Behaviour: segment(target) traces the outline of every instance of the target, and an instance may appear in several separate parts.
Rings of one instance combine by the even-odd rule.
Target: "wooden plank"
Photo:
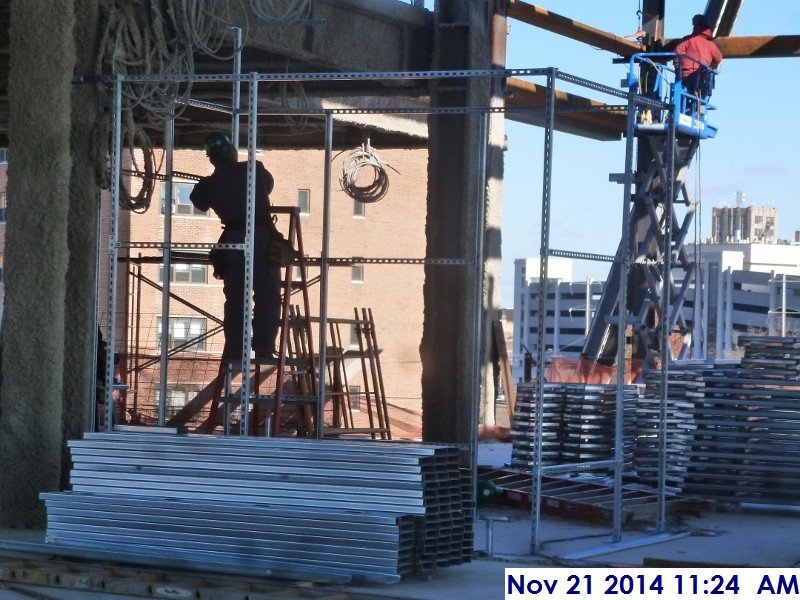
[[[724,58],[771,58],[800,56],[800,35],[774,35],[772,36],[752,36],[718,37],[713,40],[720,49]]]
[[[606,110],[608,105],[602,102],[562,91],[556,89],[555,94],[556,109],[554,126],[555,130],[605,141],[616,141],[621,139],[626,127],[626,111],[622,109],[614,110]],[[545,108],[547,92],[547,85],[538,85],[525,80],[511,77],[507,80],[507,90],[506,105],[511,108]],[[509,111],[506,115],[508,119],[538,126],[544,126],[544,113],[528,113],[520,111]],[[587,112],[559,112],[559,108],[587,108]]]
[[[516,387],[513,380],[510,363],[507,351],[504,331],[500,321],[496,320],[492,322],[493,331],[493,335],[497,350],[498,362],[503,383],[509,415],[509,422],[513,422],[516,394]]]

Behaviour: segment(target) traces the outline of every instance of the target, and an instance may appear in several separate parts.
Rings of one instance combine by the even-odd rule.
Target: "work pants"
[[[252,349],[257,353],[272,355],[279,325],[281,296],[279,267],[267,264],[266,260],[269,231],[265,226],[257,226],[254,245],[253,274],[253,288]],[[244,252],[237,250],[225,250],[223,288],[225,298],[223,326],[225,336],[224,359],[237,359],[241,358],[244,325],[243,320],[245,309],[244,286]],[[245,234],[245,229],[226,231],[226,238],[229,243],[243,243]]]

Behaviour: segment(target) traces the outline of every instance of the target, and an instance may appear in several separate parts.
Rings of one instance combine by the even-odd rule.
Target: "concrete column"
[[[66,486],[70,467],[70,460],[66,442],[79,437],[86,430],[89,400],[93,397],[96,335],[95,316],[96,310],[95,295],[96,291],[97,227],[99,216],[99,188],[93,176],[95,165],[92,159],[96,156],[92,134],[101,109],[96,88],[91,85],[73,85],[72,90],[72,115],[71,144],[72,170],[69,191],[69,206],[67,240],[69,248],[66,287],[64,354],[63,412],[62,488]],[[93,74],[96,54],[96,36],[99,8],[95,0],[75,0],[76,25],[74,35],[76,55],[75,72],[79,74]]]
[[[43,525],[45,513],[38,493],[59,490],[62,441],[62,398],[65,309],[65,282],[68,256],[67,232],[71,162],[70,135],[71,79],[75,65],[73,33],[74,17],[72,1],[34,0],[12,0],[10,13],[9,140],[10,153],[5,258],[7,296],[3,327],[3,379],[0,394],[0,455],[3,461],[0,470],[0,524],[16,528]]]
[[[478,393],[481,399],[481,413],[485,416],[494,397],[489,359],[491,315],[496,314],[499,296],[500,252],[499,216],[502,187],[502,130],[495,120],[491,125],[492,151],[488,157],[487,190],[477,189],[482,179],[478,169],[482,141],[479,134],[481,115],[432,115],[429,120],[429,185],[427,226],[427,257],[472,257],[476,241],[474,237],[479,198],[486,202],[484,254],[487,259],[481,294],[483,303],[481,388],[477,390],[469,377],[472,352],[472,300],[475,294],[471,269],[427,266],[424,290],[425,314],[420,352],[423,365],[422,383],[423,403],[423,437],[426,441],[464,443],[470,442],[472,401]],[[490,34],[492,18],[486,3],[479,0],[437,1],[435,12],[433,69],[477,69],[490,67]],[[433,107],[460,106],[488,106],[491,98],[491,81],[475,78],[461,81],[451,79],[431,83],[431,103]]]

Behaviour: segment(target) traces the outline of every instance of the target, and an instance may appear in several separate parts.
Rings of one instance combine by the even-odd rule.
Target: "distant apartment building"
[[[716,207],[712,209],[712,230],[710,242],[714,244],[731,243],[756,243],[773,244],[777,242],[778,219],[777,207],[746,205],[744,192],[738,191],[736,205],[732,207]]]

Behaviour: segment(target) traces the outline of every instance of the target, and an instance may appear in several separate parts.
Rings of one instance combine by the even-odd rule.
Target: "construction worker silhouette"
[[[248,170],[246,161],[238,161],[238,154],[230,139],[223,133],[212,133],[207,136],[205,144],[206,153],[214,168],[212,175],[200,179],[191,192],[190,199],[199,210],[214,209],[224,228],[218,243],[243,243],[245,239]],[[255,226],[253,268],[253,327],[252,346],[257,359],[268,359],[274,356],[274,345],[279,323],[280,301],[280,281],[279,268],[266,261],[270,232],[270,210],[269,195],[274,185],[274,180],[261,161],[256,161]],[[241,361],[245,310],[244,287],[244,253],[240,250],[223,250],[216,253],[215,277],[222,278],[225,298],[223,324],[225,339],[223,361]]]

